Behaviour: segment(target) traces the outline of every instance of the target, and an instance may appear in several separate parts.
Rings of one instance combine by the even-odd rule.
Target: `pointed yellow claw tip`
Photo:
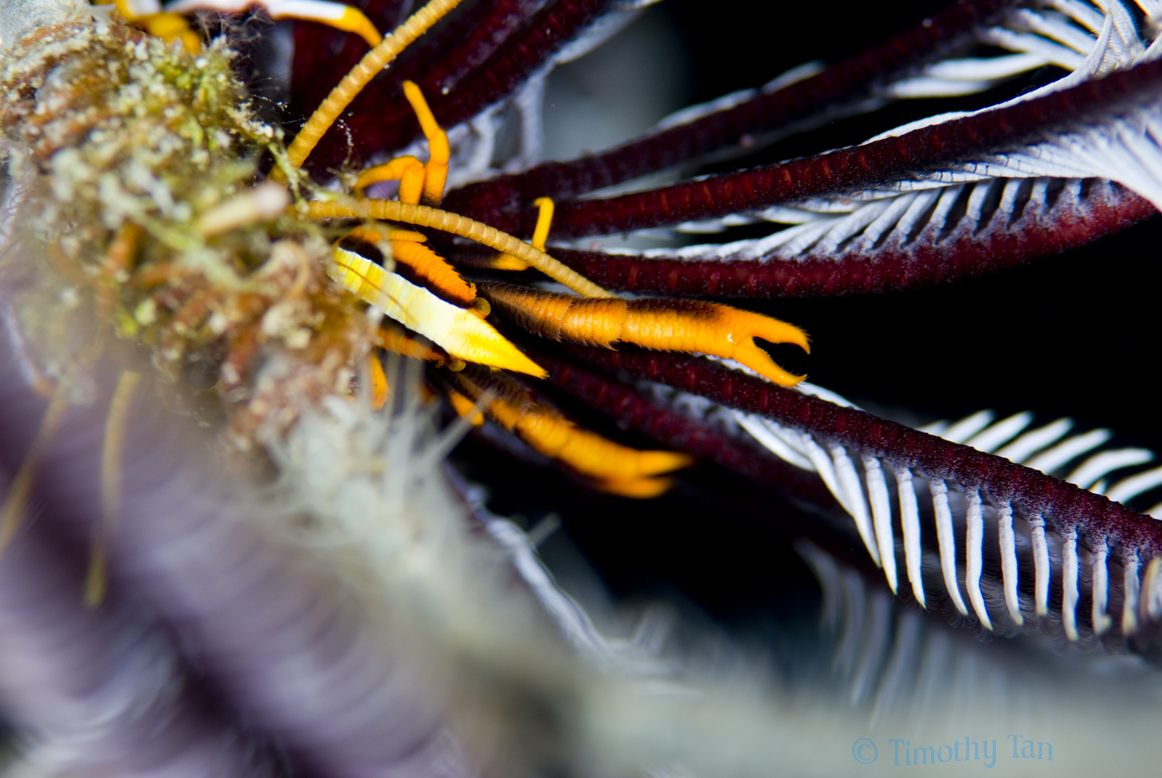
[[[805,352],[810,353],[809,337],[803,330],[795,326],[779,320],[756,314],[752,314],[755,318],[749,322],[748,333],[751,337],[756,337],[774,343],[782,344],[784,343],[796,345],[802,348]]]
[[[347,8],[339,21],[334,25],[339,29],[353,33],[364,39],[373,50],[382,42],[382,36],[376,28],[364,14],[355,8]]]
[[[604,491],[618,496],[635,499],[651,499],[661,495],[670,489],[673,484],[673,480],[669,478],[660,478],[645,477],[641,478],[596,480],[596,485]]]
[[[473,353],[452,354],[452,356],[495,369],[509,370],[533,376],[542,379],[548,376],[548,372],[534,362],[508,341],[498,334],[496,338],[491,340],[487,343],[478,342],[474,344]]]
[[[683,453],[664,451],[642,451],[638,460],[640,476],[652,476],[692,466],[696,460],[691,456]]]
[[[750,368],[774,383],[787,387],[795,386],[807,376],[803,375],[797,376],[789,373],[775,363],[765,351],[752,342],[748,342],[735,350],[733,359]]]

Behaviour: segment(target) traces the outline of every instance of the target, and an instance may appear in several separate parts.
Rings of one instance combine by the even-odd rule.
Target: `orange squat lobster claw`
[[[478,288],[494,308],[533,333],[559,341],[565,340],[610,348],[615,342],[626,342],[657,350],[698,353],[736,360],[778,384],[792,387],[805,377],[792,375],[779,366],[753,341],[756,337],[775,343],[792,343],[809,352],[808,336],[801,329],[781,321],[758,314],[708,302],[660,299],[581,298],[499,283],[481,283]]]
[[[527,389],[512,380],[500,375],[483,378],[462,373],[454,378],[456,386],[447,388],[446,392],[456,412],[478,426],[484,422],[476,406],[484,396],[483,406],[486,413],[509,432],[513,432],[539,453],[563,463],[594,481],[598,487],[608,492],[631,498],[651,498],[661,494],[671,486],[671,479],[657,476],[693,465],[695,459],[684,453],[655,450],[638,450],[620,444],[577,426],[552,406],[535,401]]]

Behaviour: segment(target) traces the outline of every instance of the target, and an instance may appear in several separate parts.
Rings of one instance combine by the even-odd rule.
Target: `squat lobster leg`
[[[417,232],[384,226],[378,227],[356,226],[346,236],[374,245],[398,263],[406,265],[419,277],[440,291],[445,298],[466,305],[484,302],[477,298],[475,285],[464,281],[451,265],[425,245],[426,237]]]
[[[597,485],[606,491],[628,497],[647,498],[658,496],[669,488],[672,480],[656,476],[692,465],[695,461],[687,454],[664,451],[643,451],[630,448],[578,427],[551,406],[534,401],[522,386],[500,376],[491,377],[483,386],[462,373],[456,379],[463,394],[453,389],[453,408],[477,424],[475,401],[487,392],[492,395],[486,402],[486,413],[507,430],[515,433],[536,451],[561,462],[596,481]]]
[[[403,86],[405,95],[417,117],[429,146],[429,161],[425,164],[412,156],[402,156],[394,158],[383,164],[372,166],[361,173],[354,186],[356,197],[362,197],[364,189],[374,183],[395,180],[400,180],[399,202],[416,205],[423,201],[430,204],[438,204],[442,199],[450,156],[450,149],[446,134],[436,121],[418,86],[410,81],[404,81]]]
[[[805,377],[790,374],[777,365],[753,340],[757,337],[775,343],[791,343],[809,351],[807,335],[797,327],[772,318],[718,304],[697,301],[652,299],[626,300],[619,298],[586,299],[498,283],[481,283],[478,289],[496,309],[531,332],[548,338],[608,347],[619,341],[659,350],[699,353],[737,360],[779,385],[794,386]]]
[[[614,295],[542,251],[534,248],[514,237],[489,226],[463,216],[427,206],[408,204],[389,200],[363,199],[348,203],[329,201],[312,201],[307,204],[307,217],[313,219],[352,218],[367,218],[404,223],[445,232],[475,241],[500,252],[513,255],[558,282],[587,297],[613,297]]]
[[[447,137],[436,121],[420,90],[413,82],[404,81],[404,91],[416,114],[429,144],[429,161],[425,165],[413,156],[397,157],[386,163],[368,168],[358,178],[354,186],[355,197],[363,197],[364,189],[375,183],[394,180],[400,181],[399,202],[416,206],[422,201],[437,203],[442,199],[450,153]],[[408,231],[387,229],[380,233],[372,228],[358,228],[351,235],[365,239],[376,235],[381,242],[385,232],[393,259],[409,266],[419,275],[434,284],[451,299],[469,306],[477,299],[474,285],[465,283],[444,259],[422,244],[425,239],[421,234]]]
[[[534,205],[538,207],[538,218],[530,244],[534,248],[540,251],[544,250],[555,208],[554,201],[546,196],[535,200]],[[504,253],[496,255],[480,264],[481,267],[498,270],[522,271],[528,269],[529,265],[516,257]]]
[[[345,77],[313,114],[296,136],[287,150],[287,159],[292,167],[299,168],[326,132],[368,83],[410,44],[459,4],[462,0],[431,0],[376,46]],[[285,180],[285,172],[276,168],[270,176],[275,180]]]

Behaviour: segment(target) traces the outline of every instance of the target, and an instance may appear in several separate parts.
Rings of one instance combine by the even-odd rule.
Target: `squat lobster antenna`
[[[300,167],[326,132],[368,83],[410,44],[459,4],[462,0],[433,0],[418,11],[366,55],[345,77],[313,114],[297,135],[288,149],[288,158],[291,165],[296,168]],[[283,181],[284,175],[277,168],[272,174],[272,178]]]
[[[611,293],[595,284],[542,251],[534,248],[514,237],[489,226],[460,215],[422,205],[415,205],[388,200],[362,199],[350,204],[328,201],[313,201],[308,204],[308,217],[312,219],[353,218],[369,218],[404,223],[449,233],[475,241],[505,254],[515,257],[576,292],[589,297],[616,297]]]

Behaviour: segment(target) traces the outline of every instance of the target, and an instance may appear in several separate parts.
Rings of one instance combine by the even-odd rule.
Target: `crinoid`
[[[894,23],[877,12],[883,42],[817,44],[816,26],[785,54],[787,68],[731,61],[741,90],[677,112],[641,136],[570,161],[544,161],[541,130],[547,74],[602,42],[650,4],[604,0],[437,0],[414,13],[409,2],[327,3],[235,0],[117,1],[114,9],[68,0],[23,0],[0,12],[0,126],[7,163],[0,414],[5,493],[0,521],[0,694],[27,766],[48,773],[414,775],[676,772],[744,774],[835,772],[855,761],[937,759],[962,736],[1024,759],[1023,742],[1080,772],[1103,760],[1140,768],[1141,748],[1103,755],[1095,745],[1150,727],[1162,607],[1162,525],[1131,508],[1162,482],[1150,453],[1085,424],[1124,418],[1127,434],[1149,437],[1155,427],[1109,409],[1074,343],[1128,299],[1074,311],[1064,354],[1006,321],[1020,314],[1029,328],[1053,307],[1056,272],[1097,284],[1093,250],[1133,252],[1141,230],[1085,247],[1148,217],[1162,201],[1162,43],[1155,0],[964,0]],[[710,639],[656,651],[646,619],[636,641],[609,641],[547,575],[528,536],[484,508],[474,480],[491,484],[490,511],[563,509],[568,531],[620,591],[661,578],[731,625],[804,610],[821,582],[826,616],[841,632],[831,669],[818,673],[815,638],[781,651],[794,618],[778,623],[771,660],[694,662]],[[1068,384],[1088,418],[1035,423],[1031,413],[911,426],[916,415],[967,413],[974,401],[1054,412],[1069,404],[1038,390],[996,392],[1024,374]],[[1061,714],[1083,697],[1100,728]],[[873,416],[818,383],[887,409]],[[816,384],[802,384],[782,363],[811,369]],[[438,464],[467,429],[451,471]],[[683,561],[653,573],[666,552]],[[273,103],[248,97],[248,80]],[[432,432],[440,407],[449,431]]]

